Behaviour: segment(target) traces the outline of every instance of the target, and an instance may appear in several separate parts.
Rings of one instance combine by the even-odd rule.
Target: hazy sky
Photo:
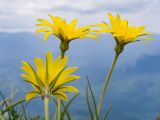
[[[160,0],[105,0],[78,0],[80,1],[74,0],[0,0],[0,31],[29,31],[33,32],[34,28],[34,24],[36,23],[36,18],[41,17],[47,18],[48,13],[50,13],[67,18],[69,20],[73,19],[74,18],[79,18],[79,24],[83,24],[83,25],[93,22],[91,23],[96,23],[106,20],[104,21],[108,20],[106,16],[108,12],[116,13],[120,13],[122,17],[129,20],[130,25],[146,25],[149,31],[159,33],[160,29],[159,24],[160,26],[160,17],[159,13],[160,9],[159,4],[160,4]]]
[[[109,97],[107,103],[114,102],[111,114],[111,119],[128,120],[150,120],[156,117],[157,114],[160,110],[159,108],[160,104],[160,95],[159,90],[160,86],[159,63],[160,58],[159,54],[160,52],[159,41],[160,36],[158,35],[160,31],[160,17],[159,13],[160,9],[160,0],[0,0],[0,73],[0,81],[6,81],[1,89],[5,91],[8,90],[8,83],[13,83],[23,94],[29,88],[26,86],[22,86],[20,82],[22,82],[20,76],[21,71],[20,68],[22,60],[27,60],[33,62],[33,58],[38,56],[43,57],[46,51],[51,50],[55,56],[59,56],[59,42],[52,37],[51,36],[47,42],[43,41],[43,36],[38,34],[22,33],[18,33],[10,34],[1,32],[34,32],[37,18],[44,18],[49,19],[48,14],[51,13],[66,18],[70,21],[75,18],[79,18],[79,25],[84,25],[94,23],[98,23],[102,21],[108,21],[106,15],[109,11],[114,14],[119,13],[123,18],[128,19],[130,25],[143,25],[147,26],[147,30],[156,34],[153,36],[154,40],[149,42],[149,46],[139,42],[128,45],[118,61],[117,66],[112,79],[108,93]],[[114,40],[110,37],[102,35],[99,41],[93,40],[78,40],[72,43],[70,49],[70,51],[66,54],[70,56],[70,64],[79,66],[79,72],[83,80],[77,81],[82,85],[78,86],[81,92],[81,96],[79,100],[84,97],[86,84],[85,77],[86,73],[90,78],[93,86],[96,91],[100,90],[103,84],[107,70],[108,70],[114,54]],[[84,106],[85,99],[83,99],[82,105]],[[89,113],[84,113],[83,106],[82,115]],[[115,118],[117,117],[123,117],[121,118]]]
[[[120,57],[117,63],[115,71],[113,73],[107,94],[108,99],[103,101],[105,101],[103,108],[107,108],[107,104],[112,103],[112,108],[110,116],[111,120],[155,120],[157,115],[160,110],[160,94],[159,90],[160,86],[160,56],[159,41],[153,40],[150,45],[146,45],[142,43],[134,43],[126,47],[123,53]],[[3,93],[10,92],[10,88],[18,91],[17,95],[17,99],[18,99],[25,95],[26,91],[31,90],[28,84],[23,82],[20,74],[24,73],[20,69],[22,59],[28,61],[33,65],[35,57],[45,58],[45,53],[50,50],[53,54],[54,58],[58,56],[60,52],[59,47],[59,41],[54,39],[52,36],[50,40],[44,41],[42,35],[33,34],[27,33],[0,33],[0,81],[1,85],[0,89]],[[113,38],[102,36],[100,41],[90,39],[82,40],[78,40],[71,43],[70,50],[66,53],[69,57],[69,62],[68,67],[75,66],[79,67],[78,71],[74,74],[81,76],[81,79],[72,83],[79,89],[81,94],[75,101],[70,110],[76,118],[73,120],[86,120],[81,117],[89,117],[89,113],[87,111],[87,106],[85,100],[85,92],[87,84],[85,75],[88,75],[95,93],[97,100],[104,84],[106,74],[108,71],[114,55],[114,50]],[[43,105],[40,99],[36,99],[30,102],[30,105],[27,110],[32,114],[39,113],[43,114]],[[158,35],[157,38],[160,38]]]

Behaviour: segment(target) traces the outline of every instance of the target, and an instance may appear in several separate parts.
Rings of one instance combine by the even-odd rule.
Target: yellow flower
[[[22,62],[23,66],[20,68],[26,73],[21,75],[25,80],[27,82],[31,84],[34,89],[34,90],[31,91],[27,93],[25,99],[28,100],[38,96],[41,96],[42,98],[47,97],[49,98],[53,96],[57,97],[63,100],[68,100],[68,98],[66,94],[66,92],[78,92],[78,91],[75,87],[71,86],[64,86],[68,83],[75,80],[79,79],[81,77],[72,75],[71,74],[77,70],[77,67],[75,67],[67,68],[66,66],[68,59],[68,57],[61,59],[61,57],[59,57],[54,60],[52,60],[52,56],[51,52],[49,52],[46,54],[46,58],[44,63],[41,58],[35,58],[34,62],[35,62],[36,69],[33,68],[28,62],[24,61]]]
[[[75,40],[81,38],[85,38],[89,37],[94,39],[98,39],[97,36],[96,36],[91,33],[95,31],[91,29],[92,27],[92,25],[81,27],[76,28],[76,26],[78,21],[79,20],[75,19],[69,23],[66,22],[66,20],[61,18],[57,16],[49,15],[50,19],[51,17],[52,22],[47,21],[49,20],[42,19],[38,19],[38,20],[40,23],[36,25],[39,26],[44,27],[37,30],[35,31],[38,33],[44,32],[45,33],[44,38],[44,40],[47,40],[50,35],[54,35],[60,39],[61,40],[61,44],[60,46],[61,52],[64,52],[68,50],[69,48],[69,42],[73,40]]]
[[[142,41],[142,43],[144,39],[151,40],[151,38],[148,38],[147,35],[152,35],[148,32],[144,32],[145,26],[128,26],[128,21],[126,20],[122,20],[120,16],[118,15],[115,17],[111,14],[109,12],[108,16],[110,20],[110,27],[108,24],[104,22],[103,23],[96,25],[103,28],[101,29],[100,29],[98,33],[102,33],[104,32],[108,33],[112,33],[112,34],[114,37],[117,44],[117,48],[119,46],[120,49],[123,49],[119,51],[123,51],[124,44],[125,45],[129,43],[137,41]]]

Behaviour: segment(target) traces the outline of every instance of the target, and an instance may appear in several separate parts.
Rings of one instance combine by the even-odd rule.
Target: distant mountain
[[[110,120],[154,120],[156,117],[158,112],[160,112],[160,72],[160,42],[157,40],[160,40],[160,35],[154,36],[154,41],[149,41],[150,45],[146,45],[137,42],[126,46],[124,53],[120,57],[115,70],[112,77],[111,82],[106,95],[107,95],[103,107],[103,113],[107,108],[110,103],[112,103],[112,108],[110,114]],[[84,97],[85,97],[85,89],[87,85],[85,76],[88,75],[94,89],[95,94],[97,97],[97,101],[99,98],[99,94],[104,85],[106,73],[108,70],[114,56],[114,41],[110,36],[102,35],[99,40],[86,39],[73,41],[70,46],[70,50],[66,53],[69,57],[69,66],[77,66],[80,68],[76,74],[81,75],[81,80],[72,83],[78,87],[81,93],[78,99],[75,100],[74,105],[71,106],[70,110],[76,119],[77,120],[82,120],[85,116],[86,120],[89,116],[88,114]],[[28,33],[0,33],[0,81],[3,82],[0,89],[8,95],[10,91],[10,86],[14,85],[14,88],[18,90],[17,98],[24,96],[25,92],[31,88],[27,84],[23,82],[20,76],[22,72],[20,69],[22,59],[23,60],[31,61],[32,65],[35,57],[40,57],[44,58],[45,54],[49,50],[53,52],[53,56],[57,57],[60,53],[59,48],[59,39],[52,37],[46,41],[43,40],[43,35],[34,34]],[[31,114],[44,112],[39,108],[43,107],[39,99],[34,99],[30,104],[27,111]],[[28,111],[32,108],[32,112]],[[32,107],[34,103],[34,108]]]

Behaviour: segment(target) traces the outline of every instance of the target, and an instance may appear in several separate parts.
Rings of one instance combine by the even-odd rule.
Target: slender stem
[[[62,51],[61,49],[61,58],[63,59],[65,55],[65,51]]]
[[[44,108],[45,112],[44,110],[45,114],[44,112],[45,116],[45,120],[49,120],[49,99],[50,98],[46,97],[44,99]]]
[[[53,120],[57,120],[57,105],[56,108],[54,112],[54,115]]]
[[[110,81],[111,76],[116,63],[118,58],[120,54],[116,53],[116,55],[115,56],[112,64],[108,74],[106,80],[102,93],[100,97],[98,105],[97,114],[99,115],[102,105],[104,97],[105,94]]]
[[[62,119],[61,118],[61,101],[58,97],[58,120]]]
[[[58,99],[58,110],[57,108],[58,112],[57,110],[58,114],[58,120],[62,119],[61,118],[61,101],[58,97],[57,101]],[[61,59],[63,59],[65,55],[65,51],[61,50]]]
[[[60,46],[61,54],[61,58],[64,58],[65,54],[65,53],[69,48],[69,41],[61,40]]]
[[[4,120],[3,116],[2,116],[0,112],[0,120]]]

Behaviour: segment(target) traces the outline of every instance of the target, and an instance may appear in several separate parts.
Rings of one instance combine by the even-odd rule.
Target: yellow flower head
[[[38,19],[38,20],[40,23],[36,25],[41,27],[43,27],[35,31],[38,33],[42,33],[41,32],[45,33],[44,38],[44,40],[48,40],[47,39],[50,35],[54,35],[60,39],[61,41],[60,47],[61,51],[61,55],[63,59],[65,53],[69,48],[69,42],[73,40],[75,40],[81,38],[85,38],[89,37],[94,39],[98,39],[99,38],[91,33],[96,31],[91,29],[93,25],[86,26],[82,27],[76,27],[78,21],[79,20],[75,19],[69,23],[66,22],[66,20],[61,18],[57,16],[49,15],[50,19],[51,17],[51,22],[47,21],[49,20],[42,19]]]
[[[126,20],[122,20],[120,16],[118,15],[115,17],[111,14],[109,12],[108,16],[110,20],[110,26],[106,23],[104,22],[100,24],[96,25],[101,27],[103,28],[99,30],[99,33],[105,32],[108,33],[112,33],[112,34],[114,37],[116,41],[117,45],[123,46],[129,43],[137,41],[143,41],[143,39],[152,40],[146,36],[148,35],[152,35],[148,32],[146,32],[144,31],[145,27],[143,26],[128,26],[128,21]]]
[[[71,86],[64,86],[68,83],[75,80],[79,79],[81,77],[72,75],[71,74],[77,70],[77,67],[75,67],[67,68],[66,66],[68,59],[68,57],[64,57],[62,60],[61,57],[59,57],[54,60],[52,60],[52,56],[51,52],[49,52],[46,54],[46,58],[44,63],[41,58],[35,58],[34,62],[35,62],[36,69],[33,68],[28,62],[24,61],[22,62],[23,66],[20,68],[26,73],[21,75],[25,80],[25,81],[29,83],[33,86],[34,90],[27,93],[25,99],[28,100],[29,100],[35,97],[40,96],[43,98],[46,97],[51,98],[49,97],[53,96],[57,97],[63,100],[68,100],[68,98],[66,94],[66,92],[78,92],[78,91],[75,87]]]
[[[52,22],[47,21],[49,20],[42,19],[38,19],[38,20],[40,23],[36,25],[39,26],[44,27],[35,31],[38,33],[44,32],[45,33],[44,38],[44,40],[47,40],[48,36],[52,34],[56,36],[62,41],[71,41],[79,38],[83,38],[90,37],[96,39],[97,39],[97,37],[89,33],[93,31],[94,30],[91,30],[92,25],[88,26],[80,27],[76,28],[76,26],[78,21],[79,20],[75,19],[69,23],[66,22],[66,20],[61,18],[57,16],[49,15],[50,19],[51,17]]]

